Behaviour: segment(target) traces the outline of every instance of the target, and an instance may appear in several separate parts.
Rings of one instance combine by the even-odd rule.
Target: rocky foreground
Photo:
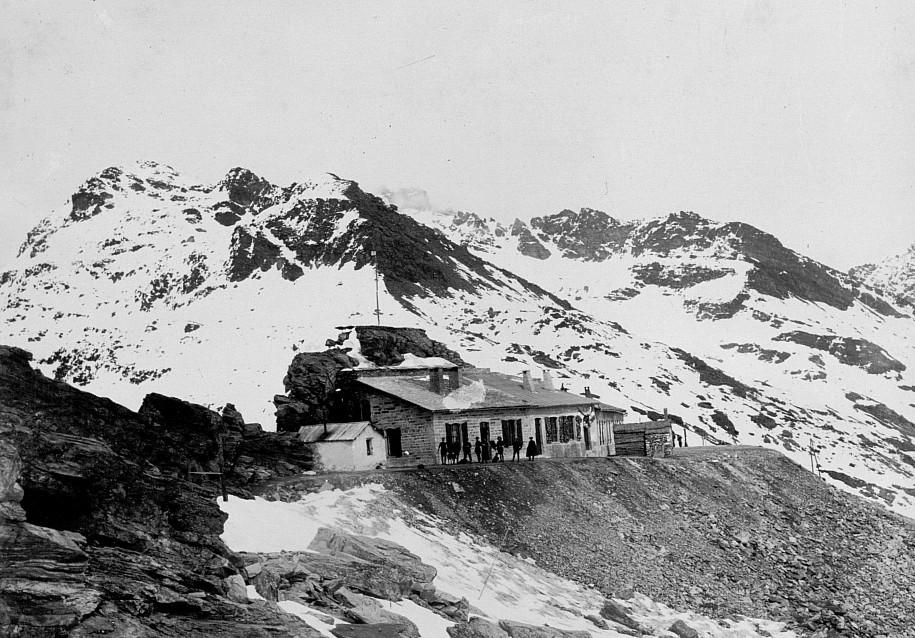
[[[785,621],[802,636],[913,636],[915,611],[915,522],[836,490],[778,453],[762,449],[712,446],[679,450],[671,459],[589,459],[439,467],[408,473],[367,473],[329,477],[341,489],[369,481],[381,483],[398,496],[389,506],[408,513],[410,506],[441,518],[451,534],[464,532],[514,554],[531,557],[543,568],[580,583],[597,587],[604,595],[625,599],[635,590],[677,609],[690,609],[719,619],[739,615]],[[278,480],[259,489],[269,499],[293,500],[323,484],[327,477]]]
[[[31,369],[29,352],[0,346],[0,635],[31,637],[61,636],[302,637],[316,634],[303,623],[269,605],[248,605],[239,573],[245,564],[219,540],[225,517],[217,507],[214,490],[186,480],[188,471],[218,471],[223,444],[242,474],[276,476],[276,472],[239,463],[237,451],[259,452],[262,460],[288,464],[289,473],[308,467],[290,440],[246,427],[231,408],[221,416],[206,409],[165,397],[150,394],[139,413],[46,378]]]

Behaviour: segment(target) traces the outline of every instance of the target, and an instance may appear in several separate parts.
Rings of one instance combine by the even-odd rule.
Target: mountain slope
[[[331,175],[278,188],[244,169],[234,169],[216,185],[201,185],[164,166],[146,163],[132,167],[107,169],[83,184],[68,204],[43,221],[29,235],[18,258],[0,276],[0,312],[7,342],[33,350],[44,372],[137,407],[147,392],[184,396],[212,407],[234,402],[246,417],[273,425],[273,396],[282,391],[287,366],[297,351],[321,351],[341,333],[336,327],[375,324],[376,267],[381,320],[386,324],[423,328],[470,363],[512,373],[535,367],[552,369],[558,382],[579,393],[586,386],[609,403],[628,408],[631,421],[669,409],[692,445],[707,441],[756,443],[779,449],[807,467],[812,444],[828,480],[908,514],[915,515],[915,363],[910,316],[855,279],[788,250],[773,237],[744,224],[719,224],[687,212],[640,222],[620,222],[597,210],[568,211],[505,227],[471,214],[402,214],[351,182]],[[362,345],[351,339],[346,346],[357,354]]]
[[[886,259],[876,264],[866,264],[850,269],[849,274],[860,279],[869,285],[895,298],[898,302],[911,307],[915,306],[915,243],[906,252]]]

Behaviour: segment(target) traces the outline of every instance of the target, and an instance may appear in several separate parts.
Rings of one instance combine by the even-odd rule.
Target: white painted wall
[[[318,442],[313,444],[323,471],[345,471],[374,469],[379,463],[386,461],[386,448],[384,439],[381,434],[372,428],[367,428],[353,441]],[[373,454],[368,456],[366,441],[372,439]]]

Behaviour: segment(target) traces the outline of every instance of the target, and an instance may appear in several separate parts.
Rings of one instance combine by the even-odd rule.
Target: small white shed
[[[374,428],[368,420],[344,423],[329,423],[325,425],[314,425],[301,427],[297,436],[315,450],[316,463],[319,468],[328,471],[366,470],[375,468],[386,460],[386,449],[382,433]]]

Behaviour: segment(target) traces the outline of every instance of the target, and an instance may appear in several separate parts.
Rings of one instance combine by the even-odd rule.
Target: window
[[[373,454],[373,440],[372,438],[368,438],[367,440],[366,438],[366,455],[368,456],[372,456]]]
[[[557,417],[546,417],[546,443],[549,444],[558,441],[557,421]]]
[[[461,423],[445,423],[446,433],[446,440],[449,446],[456,442],[460,442],[461,430]]]
[[[582,441],[582,417],[576,415],[575,420],[576,440]]]
[[[515,440],[523,440],[521,425],[521,419],[501,420],[502,428],[502,434],[503,442],[510,447]]]
[[[574,417],[570,415],[559,417],[559,442],[564,443],[574,440]]]

